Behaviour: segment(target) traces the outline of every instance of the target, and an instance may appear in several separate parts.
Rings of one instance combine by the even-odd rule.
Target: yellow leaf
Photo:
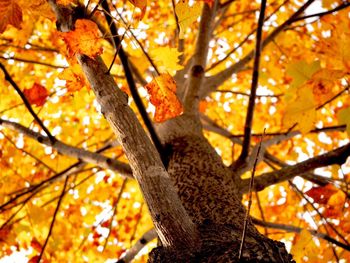
[[[319,61],[315,61],[310,64],[304,61],[306,60],[300,60],[302,61],[295,62],[291,64],[289,64],[286,70],[287,74],[293,78],[293,80],[291,84],[290,85],[291,88],[295,88],[300,86],[311,78],[314,73],[320,69],[320,63]]]
[[[156,64],[158,68],[159,66],[159,70],[168,72],[175,73],[175,71],[183,69],[182,65],[178,64],[179,60],[179,58],[178,58],[182,53],[177,50],[176,48],[171,48],[167,46],[165,47],[161,47],[153,49],[150,53],[152,59]]]
[[[287,100],[287,103],[285,111],[282,122],[285,129],[289,129],[295,125],[299,128],[300,132],[304,134],[313,129],[316,121],[315,100],[311,89],[307,86],[302,86],[304,87],[298,89],[295,93],[296,97],[290,101]]]
[[[292,256],[293,254],[293,258],[297,263],[301,262],[305,262],[302,260],[304,256],[308,257],[308,260],[311,261],[317,259],[318,252],[318,248],[313,240],[313,238],[309,231],[305,229],[303,229],[298,236],[294,239],[294,243],[292,248],[291,251]]]
[[[17,28],[21,28],[22,16],[22,12],[21,8],[17,3],[17,1],[11,0],[0,0],[0,18],[1,16],[0,23],[0,33],[4,32],[8,24],[12,25]]]
[[[341,109],[337,114],[338,122],[340,125],[345,124],[346,126],[346,130],[349,136],[350,136],[350,107],[347,108],[343,109]]]
[[[183,110],[182,104],[181,104],[176,95],[176,84],[173,78],[168,74],[162,74],[158,77],[154,78],[151,82],[146,85],[147,90],[150,95],[150,101],[156,108],[154,119],[157,122],[163,122],[169,119],[173,118],[182,114]]]
[[[199,16],[201,13],[201,4],[198,2],[194,2],[196,3],[192,6],[189,5],[189,1],[187,0],[181,0],[176,4],[175,9],[175,11],[178,18],[178,22],[180,29],[179,39],[183,39],[185,34],[186,29],[195,21],[196,21]]]

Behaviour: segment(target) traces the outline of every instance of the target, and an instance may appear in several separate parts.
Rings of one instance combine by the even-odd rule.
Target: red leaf
[[[314,187],[312,188],[308,191],[305,194],[312,198],[316,203],[323,204],[327,204],[328,201],[330,197],[338,191],[334,186],[333,186],[329,184],[329,185],[322,187]]]
[[[30,244],[32,248],[33,248],[39,252],[42,250],[42,245],[34,238],[33,238]]]
[[[34,83],[32,87],[29,89],[24,89],[24,91],[23,92],[27,99],[28,99],[29,103],[37,106],[41,106],[45,103],[47,96],[48,98],[48,93],[47,89],[43,86],[37,83]]]
[[[38,263],[39,261],[39,255],[33,257],[27,262],[30,263]]]

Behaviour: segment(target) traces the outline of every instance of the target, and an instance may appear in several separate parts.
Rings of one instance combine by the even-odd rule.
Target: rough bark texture
[[[245,210],[241,202],[241,197],[238,193],[238,182],[234,182],[234,173],[223,164],[221,159],[213,148],[201,133],[196,120],[185,115],[162,125],[160,133],[167,147],[169,155],[168,173],[173,180],[183,205],[193,221],[199,227],[202,243],[200,252],[192,255],[187,254],[188,251],[169,251],[165,248],[159,247],[152,251],[149,259],[151,263],[159,262],[292,262],[291,257],[287,252],[283,244],[267,238],[258,232],[249,219],[241,261],[237,261],[244,223]],[[188,128],[184,131],[183,127],[192,127],[192,131]]]

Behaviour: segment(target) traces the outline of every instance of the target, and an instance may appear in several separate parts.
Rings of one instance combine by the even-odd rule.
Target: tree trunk
[[[187,116],[182,116],[163,125],[160,134],[164,134],[163,139],[169,154],[168,172],[174,183],[181,201],[192,220],[198,227],[202,244],[200,252],[191,257],[190,251],[180,251],[165,249],[161,247],[154,249],[150,255],[149,262],[153,263],[157,262],[292,262],[292,258],[287,252],[283,243],[271,240],[259,233],[249,218],[242,254],[240,261],[238,259],[246,211],[241,202],[241,197],[238,193],[239,181],[235,180],[234,172],[224,165],[218,154],[201,133],[199,128],[191,130],[187,127],[194,127],[195,121]]]

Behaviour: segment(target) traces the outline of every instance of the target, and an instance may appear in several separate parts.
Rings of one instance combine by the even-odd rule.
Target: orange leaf
[[[83,19],[78,19],[75,24],[75,30],[65,33],[60,33],[68,47],[69,56],[73,56],[77,53],[84,54],[90,57],[94,58],[102,53],[102,43],[98,33],[98,28],[96,24],[89,20]]]
[[[74,65],[67,68],[59,75],[59,79],[66,80],[66,87],[69,93],[70,92],[78,91],[81,89],[85,86],[90,87],[88,82],[87,82],[85,77],[79,65],[78,64],[74,64]]]
[[[1,16],[0,23],[0,33],[4,32],[8,24],[10,24],[17,28],[21,28],[20,23],[21,25],[22,19],[22,11],[19,5],[13,0],[0,0],[0,18]]]
[[[144,16],[146,11],[147,5],[147,0],[129,0],[134,6],[140,8],[141,10],[140,21]]]
[[[43,86],[37,83],[34,83],[32,87],[29,89],[24,89],[24,91],[23,92],[27,99],[28,99],[29,103],[37,106],[41,106],[45,103],[47,96],[48,98],[48,93],[47,89]]]
[[[153,79],[152,82],[148,83],[145,87],[150,95],[150,101],[156,108],[154,119],[157,122],[162,122],[180,115],[183,111],[183,108],[181,104],[176,95],[176,84],[174,80],[169,73],[165,73]]]

